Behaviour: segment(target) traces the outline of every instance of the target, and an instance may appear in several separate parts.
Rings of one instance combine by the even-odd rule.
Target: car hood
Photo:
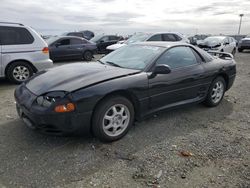
[[[218,42],[219,43],[212,43],[204,42],[204,41],[200,43],[197,45],[201,48],[217,48],[221,46],[222,44]]]
[[[106,48],[106,49],[111,50],[115,50],[126,45],[127,44],[121,43],[117,43],[112,45],[111,45]]]
[[[97,84],[108,80],[130,75],[135,74],[141,72],[137,70],[121,68],[103,64],[96,62],[92,62],[90,63],[74,63],[60,66],[40,72],[25,83],[27,88],[36,95],[41,95],[48,92],[53,91],[66,91],[70,92],[75,90]]]

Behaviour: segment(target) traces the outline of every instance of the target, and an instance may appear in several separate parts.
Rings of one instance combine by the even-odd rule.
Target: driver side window
[[[175,47],[168,50],[157,60],[157,64],[164,64],[168,65],[171,69],[174,69],[188,66],[192,65],[197,64],[197,61],[195,56],[191,49],[189,47],[181,46],[179,47]]]
[[[58,42],[60,45],[60,46],[63,45],[70,45],[70,39],[64,39]]]

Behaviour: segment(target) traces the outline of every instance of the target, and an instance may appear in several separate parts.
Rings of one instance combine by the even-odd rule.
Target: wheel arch
[[[225,73],[220,73],[214,78],[217,79],[215,78],[220,77],[224,78],[226,85],[226,91],[228,88],[229,80],[229,76]]]
[[[22,59],[16,59],[18,60],[14,60],[10,62],[9,62],[5,68],[4,72],[5,76],[7,76],[7,72],[9,68],[13,63],[20,62],[24,62],[28,64],[32,69],[34,72],[35,74],[37,71],[37,70],[33,64],[29,61]]]
[[[120,96],[124,97],[129,100],[132,104],[134,108],[135,114],[135,118],[138,119],[139,117],[140,112],[140,108],[138,107],[140,107],[138,98],[131,92],[127,90],[115,90],[117,91],[113,91],[104,95],[103,97],[98,100],[93,109],[93,113],[94,113],[100,103],[108,98],[110,98],[114,96]],[[92,122],[93,115],[92,113],[91,122]]]

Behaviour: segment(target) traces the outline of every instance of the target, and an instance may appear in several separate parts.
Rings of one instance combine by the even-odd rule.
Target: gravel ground
[[[91,137],[59,137],[44,135],[27,128],[16,115],[13,93],[15,86],[4,80],[0,80],[0,115],[0,187],[112,187],[185,187],[202,187],[206,188],[223,187],[227,188],[234,187],[246,188],[250,186],[250,81],[250,52],[236,54],[238,74],[234,86],[226,94],[221,104],[215,108],[208,108],[201,105],[196,105],[157,114],[141,122],[137,122],[125,138],[113,143],[104,144]]]

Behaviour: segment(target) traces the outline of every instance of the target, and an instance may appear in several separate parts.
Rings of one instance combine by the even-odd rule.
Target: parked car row
[[[189,40],[179,33],[167,32],[169,33],[138,33],[132,36],[127,40],[125,42],[121,43],[114,44],[107,47],[107,51],[110,52],[111,52],[117,49],[126,45],[138,42],[151,41],[166,41],[175,42],[179,41],[189,43]]]
[[[38,33],[31,28],[18,23],[12,23],[0,22],[0,44],[1,46],[0,51],[1,55],[0,62],[0,77],[6,77],[14,83],[20,83],[26,80],[34,74],[34,73],[47,68],[52,67],[53,63],[52,61],[73,60],[77,59],[82,60],[91,61],[95,53],[107,54],[122,47],[135,43],[142,42],[158,41],[179,42],[188,43],[191,41],[179,33],[174,32],[154,33],[136,33],[126,40],[122,36],[112,35],[100,35],[94,36],[94,33],[88,30],[76,32],[69,32],[59,36],[48,36],[46,40],[47,44],[45,42]],[[196,40],[197,45],[206,51],[213,51],[226,52],[235,54],[236,50],[236,42],[233,37],[223,36],[210,36],[202,40]],[[238,51],[241,52],[246,49],[250,49],[250,38],[247,37],[239,41]],[[203,38],[206,36],[201,36],[199,37]],[[198,36],[194,39],[198,39]]]

